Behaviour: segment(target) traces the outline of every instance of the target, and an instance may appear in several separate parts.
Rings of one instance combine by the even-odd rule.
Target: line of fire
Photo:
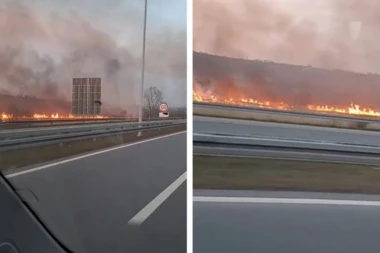
[[[304,112],[310,112],[361,117],[380,117],[380,75],[369,73],[356,73],[348,71],[323,69],[311,66],[299,66],[282,63],[278,63],[267,61],[238,59],[197,52],[193,52],[194,77],[193,82],[193,102],[199,102],[282,110]]]
[[[17,97],[8,95],[1,95],[1,99],[4,104],[12,105],[7,109],[14,112],[1,112],[1,119],[3,122],[20,120],[42,120],[83,119],[100,119],[108,117],[101,114],[101,104],[102,106],[101,97],[101,78],[96,77],[87,78],[73,78],[72,87],[71,113],[60,113],[56,112],[52,113],[33,112],[33,113],[23,111],[28,110],[30,106],[38,108],[32,108],[32,110],[43,111],[43,107],[47,107],[53,104],[57,107],[63,109],[65,111],[69,111],[70,104],[65,101],[47,100],[30,97]]]

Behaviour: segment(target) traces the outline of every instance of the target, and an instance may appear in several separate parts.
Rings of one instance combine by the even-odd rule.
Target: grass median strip
[[[4,172],[15,171],[19,168],[38,164],[68,157],[78,155],[111,147],[134,142],[155,137],[182,131],[186,130],[186,125],[177,126],[168,128],[163,128],[159,130],[144,131],[142,136],[138,137],[137,132],[101,137],[75,141],[66,142],[38,147],[15,150],[2,152],[0,155],[0,171]]]
[[[280,160],[275,160],[259,158],[241,158],[225,157],[207,156],[195,155],[193,162],[193,172],[194,176],[193,181],[195,189],[210,189],[263,190],[315,191],[326,192],[368,193],[369,194],[380,194],[380,169],[373,166],[332,163],[300,161]]]

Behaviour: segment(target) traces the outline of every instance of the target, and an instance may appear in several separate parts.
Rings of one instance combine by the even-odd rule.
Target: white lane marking
[[[270,198],[248,197],[214,197],[198,196],[194,196],[193,199],[194,202],[208,202],[231,203],[254,203],[277,204],[294,204],[317,205],[337,205],[360,206],[371,206],[380,207],[380,201],[372,201],[350,200],[328,199],[314,199],[292,198]]]
[[[51,167],[66,163],[85,158],[97,155],[116,150],[141,144],[161,139],[181,134],[186,133],[186,131],[182,131],[180,132],[166,135],[153,138],[140,141],[124,145],[111,148],[83,155],[60,161],[52,163],[37,167],[31,168],[31,169],[15,173],[12,173],[5,176],[6,178],[10,178],[37,171]]]
[[[149,203],[134,216],[128,223],[130,225],[141,225],[158,207],[176,190],[186,179],[186,172],[185,172],[163,191],[158,195]]]

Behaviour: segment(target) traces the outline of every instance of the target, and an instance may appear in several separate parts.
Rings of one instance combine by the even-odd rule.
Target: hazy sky
[[[364,72],[373,72],[380,73],[380,1],[371,0],[237,0],[194,0],[194,50],[203,52],[240,58],[262,59],[304,65],[310,65],[328,68],[336,68]]]
[[[44,0],[0,0],[0,91],[15,94],[29,94],[37,96],[70,98],[72,78],[78,76],[102,76],[103,101],[124,106],[135,103],[140,89],[142,37],[144,0]],[[147,40],[146,57],[146,86],[157,86],[163,91],[165,100],[171,105],[184,105],[186,100],[186,0],[148,0]]]

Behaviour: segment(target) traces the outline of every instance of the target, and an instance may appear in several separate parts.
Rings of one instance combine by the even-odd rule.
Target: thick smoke
[[[58,11],[49,12],[45,9],[41,10],[16,1],[0,1],[0,32],[0,93],[21,96],[32,96],[43,98],[71,100],[71,85],[73,77],[102,77],[102,94],[104,103],[124,108],[135,105],[138,100],[141,68],[142,32],[143,12],[139,10],[140,15],[136,15],[137,11],[132,4],[129,11],[128,22],[125,27],[134,34],[126,46],[121,46],[116,39],[96,26],[96,17],[91,20],[86,20],[83,16],[72,10],[65,15]],[[171,91],[170,87],[166,87],[165,79],[184,79],[186,68],[186,39],[184,31],[180,30],[160,29],[150,30],[148,25],[146,75],[156,77],[156,83],[147,83],[146,86],[153,85]],[[176,102],[176,94],[163,94],[171,102]],[[120,1],[111,1],[113,5],[120,4]],[[183,85],[182,90],[187,86]]]
[[[208,94],[231,97],[252,97],[258,99],[277,101],[284,101],[292,105],[303,107],[309,104],[318,104],[334,106],[347,106],[351,103],[356,103],[366,107],[380,107],[380,100],[378,99],[380,75],[367,75],[368,72],[380,74],[380,29],[380,2],[372,0],[320,0],[316,1],[302,0],[194,0],[194,51],[209,53],[208,54],[194,53],[194,64],[195,86]],[[356,74],[336,70],[330,71],[326,69],[339,69],[364,73]],[[262,61],[247,61],[243,59],[257,59]],[[219,57],[214,55],[233,57],[231,58]]]
[[[240,58],[260,59],[302,65],[312,65],[317,67],[342,69],[363,72],[371,72],[380,73],[380,45],[380,2],[375,0],[321,0],[317,1],[301,0],[237,0],[233,1],[225,0],[194,0],[194,50],[214,54]]]

